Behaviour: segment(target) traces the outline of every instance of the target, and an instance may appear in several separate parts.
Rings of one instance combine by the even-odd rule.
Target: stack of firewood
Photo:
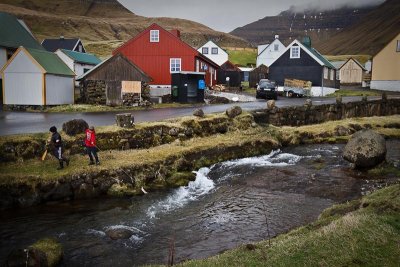
[[[106,103],[106,86],[105,81],[86,81],[82,88],[81,95],[84,100],[85,103],[90,104],[105,105]]]
[[[141,101],[140,94],[136,93],[124,93],[122,97],[124,107],[125,106],[137,106]]]
[[[227,90],[226,86],[222,84],[217,84],[219,85],[214,85],[212,88],[212,90],[219,91],[225,91]]]

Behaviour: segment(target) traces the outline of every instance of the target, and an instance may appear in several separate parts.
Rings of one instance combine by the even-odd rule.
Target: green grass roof
[[[75,76],[75,74],[58,56],[54,53],[41,50],[29,48],[25,48],[37,62],[45,69],[47,73],[60,75],[71,76]]]
[[[4,12],[0,12],[0,46],[10,48],[17,48],[21,46],[42,50],[45,50],[39,43],[21,24],[16,17],[10,14]]]
[[[64,53],[75,61],[77,62],[95,65],[101,63],[101,60],[94,55],[89,53],[82,53],[64,49],[61,49],[62,53],[63,51]]]

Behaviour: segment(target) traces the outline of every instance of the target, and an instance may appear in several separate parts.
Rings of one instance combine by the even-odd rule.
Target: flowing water
[[[175,248],[175,262],[211,256],[240,245],[261,240],[315,220],[322,210],[336,203],[359,197],[373,188],[381,186],[398,178],[387,178],[383,180],[371,180],[362,172],[351,170],[348,163],[341,158],[343,145],[308,145],[282,149],[261,157],[247,158],[217,164],[211,167],[198,170],[196,180],[185,187],[164,192],[153,192],[147,195],[130,199],[101,199],[40,206],[27,209],[2,212],[0,228],[0,264],[4,263],[5,259],[12,249],[25,247],[43,237],[56,237],[64,246],[64,259],[61,266],[135,266],[155,263],[166,264],[171,243]],[[110,228],[123,228],[130,229],[136,233],[130,239],[120,240],[111,240],[104,232]],[[387,158],[398,163],[400,156],[400,141],[389,141],[387,146],[389,150]]]

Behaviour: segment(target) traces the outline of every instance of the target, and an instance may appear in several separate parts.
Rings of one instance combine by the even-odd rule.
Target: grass
[[[244,245],[208,259],[188,261],[177,266],[208,266],[316,266],[397,266],[400,261],[400,185],[395,185],[390,187],[382,189],[362,198],[359,202],[353,202],[337,205],[324,211],[316,222],[296,229],[272,239],[270,246],[267,240],[254,244],[251,251]]]
[[[358,90],[344,89],[340,89],[334,93],[327,95],[328,97],[337,96],[380,96],[382,95],[382,91],[370,90],[371,89]]]
[[[330,61],[347,61],[349,58],[353,58],[360,62],[361,64],[365,64],[368,60],[372,59],[372,56],[368,55],[334,55],[336,56],[330,55],[325,55],[326,58]]]
[[[55,266],[58,264],[62,257],[63,253],[61,244],[59,243],[55,240],[51,238],[48,238],[40,240],[31,246],[31,247],[43,252],[46,254],[47,264],[49,266]]]
[[[251,65],[255,66],[256,65],[257,51],[255,50],[227,50],[227,52],[229,55],[229,60],[234,64],[236,64],[242,66],[246,66]]]
[[[47,107],[43,110],[37,111],[39,110],[27,110],[33,112],[46,112],[50,113],[67,112],[98,112],[121,111],[143,110],[148,109],[167,108],[190,107],[194,104],[171,103],[163,103],[161,104],[154,104],[150,107],[136,106],[127,107],[129,106],[117,106],[115,107],[103,105],[76,104],[66,105],[53,106]]]

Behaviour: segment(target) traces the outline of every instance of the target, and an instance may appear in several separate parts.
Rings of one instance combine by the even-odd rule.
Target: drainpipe
[[[324,82],[324,74],[325,68],[323,65],[322,70],[323,70],[322,73],[322,80],[321,93],[323,97]]]

